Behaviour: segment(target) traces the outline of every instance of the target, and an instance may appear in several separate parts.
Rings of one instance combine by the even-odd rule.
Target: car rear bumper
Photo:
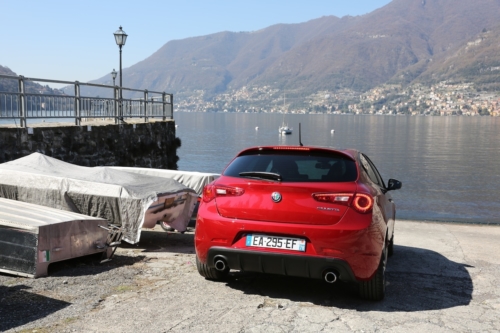
[[[373,219],[368,215],[360,216],[348,211],[340,223],[332,225],[314,225],[229,219],[220,216],[214,204],[201,203],[197,218],[195,236],[195,247],[198,258],[201,262],[214,267],[213,258],[219,254],[227,257],[227,265],[232,269],[305,277],[322,278],[323,270],[330,268],[339,272],[343,281],[367,281],[372,278],[378,267],[385,242],[385,236],[387,228],[384,222],[380,218]],[[307,243],[304,252],[247,246],[246,237],[250,234],[259,234],[304,239]]]
[[[223,247],[211,247],[208,252],[207,259],[207,265],[214,268],[216,260],[224,260],[226,266],[231,269],[252,272],[256,272],[306,278],[323,279],[327,272],[333,272],[341,281],[348,282],[353,282],[357,281],[349,265],[346,261],[340,259],[324,257],[314,257],[295,254],[291,255],[280,253],[261,252]]]

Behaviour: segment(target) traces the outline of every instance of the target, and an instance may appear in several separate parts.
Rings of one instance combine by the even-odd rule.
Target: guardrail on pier
[[[128,118],[144,118],[145,123],[150,118],[173,119],[173,94],[144,90],[135,89],[99,84],[32,78],[21,76],[0,75],[0,88],[13,87],[18,89],[0,90],[0,120],[5,119],[19,120],[20,127],[26,127],[28,119],[74,119],[76,125],[80,125],[83,119],[101,118],[114,119],[115,123],[119,123]],[[74,87],[74,95],[69,95],[59,90],[55,89],[50,92],[46,91],[36,90],[35,86],[25,87],[28,82],[66,84]],[[81,87],[88,87],[94,96],[84,96],[81,92]],[[121,98],[123,92],[143,96],[139,98]],[[101,96],[113,96],[111,97],[99,97]]]

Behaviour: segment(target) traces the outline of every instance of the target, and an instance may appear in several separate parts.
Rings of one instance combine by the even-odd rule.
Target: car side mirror
[[[403,183],[395,179],[389,179],[388,182],[387,191],[396,190],[401,189]]]

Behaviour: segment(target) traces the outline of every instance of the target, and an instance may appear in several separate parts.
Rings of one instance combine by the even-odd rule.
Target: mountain
[[[251,83],[262,73],[266,72],[287,53],[312,39],[323,37],[346,29],[354,23],[357,19],[347,18],[326,17],[300,24],[277,25],[255,32],[225,32],[204,36],[169,42],[150,57],[124,71],[124,79],[133,86],[140,88],[178,93],[186,91],[204,90],[210,93],[219,93]]]
[[[500,8],[500,0],[394,0],[386,6],[360,18],[357,24],[341,33],[310,41],[282,57],[281,62],[282,66],[275,66],[266,73],[268,80],[278,77],[287,77],[282,68],[287,67],[296,69],[289,78],[296,89],[301,85],[316,85],[318,90],[334,87],[339,88],[347,88],[364,91],[392,80],[396,81],[407,68],[416,64],[423,63],[457,49],[484,29],[497,25]],[[415,72],[414,76],[406,77],[404,83],[409,83],[416,79],[419,73]]]
[[[495,76],[486,78],[484,72],[488,66],[494,74],[500,62],[500,46],[497,41],[500,0],[394,0],[384,7],[362,16],[340,18],[332,16],[323,17],[300,24],[279,24],[254,32],[224,32],[169,42],[148,58],[124,70],[124,86],[128,87],[173,93],[178,100],[202,91],[206,99],[219,94],[249,86],[269,86],[275,89],[284,89],[298,97],[324,90],[331,91],[343,89],[365,91],[386,83],[394,83],[435,82],[443,79],[459,81],[470,80],[485,89],[492,89],[498,86],[492,81]],[[111,84],[109,74],[94,82]],[[482,56],[475,53],[480,47]],[[477,40],[485,41],[475,46]]]

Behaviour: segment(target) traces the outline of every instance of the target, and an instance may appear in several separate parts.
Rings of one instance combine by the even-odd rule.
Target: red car
[[[339,150],[327,148],[299,146],[265,146],[249,148],[240,152],[225,169],[221,177],[205,187],[197,217],[195,235],[196,260],[199,273],[207,279],[219,280],[228,275],[230,269],[243,271],[322,279],[329,283],[340,281],[358,283],[361,297],[371,300],[381,300],[385,293],[385,269],[388,255],[392,254],[394,241],[395,205],[388,191],[401,189],[402,183],[391,178],[386,186],[375,166],[366,155],[354,150]]]

